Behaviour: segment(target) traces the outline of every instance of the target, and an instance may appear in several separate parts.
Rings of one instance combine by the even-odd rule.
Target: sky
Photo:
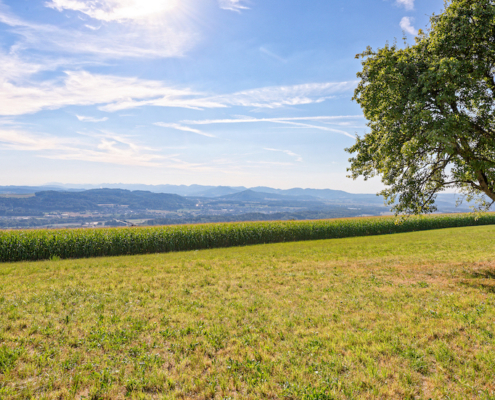
[[[359,106],[352,99],[362,61],[354,57],[368,46],[378,48],[397,39],[402,46],[404,33],[411,44],[418,29],[427,27],[430,14],[442,12],[442,0],[0,0],[0,185],[38,185],[55,182],[85,184],[117,183],[167,184],[331,188],[357,193],[373,193],[383,188],[379,178],[367,182],[346,178],[350,155],[344,150],[367,132],[366,121]]]

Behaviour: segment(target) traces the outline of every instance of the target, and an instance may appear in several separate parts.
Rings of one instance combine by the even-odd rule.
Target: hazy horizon
[[[262,188],[264,187],[277,190],[289,190],[293,189],[312,190],[323,190],[342,191],[351,194],[377,194],[377,192],[361,192],[349,190],[336,189],[329,187],[320,187],[298,186],[280,187],[261,185],[252,186],[238,185],[215,185],[193,184],[188,185],[184,184],[176,184],[160,183],[156,184],[130,183],[124,183],[120,182],[114,183],[109,182],[97,183],[85,183],[81,184],[77,183],[47,182],[37,185],[16,184],[14,185],[0,185],[6,187],[12,186],[13,187],[60,187],[68,189],[81,189],[88,188],[92,189],[97,188],[120,188],[124,189],[133,186],[156,187],[166,186],[179,187],[191,187],[195,186],[202,187],[210,187],[214,188],[225,187],[247,190],[257,188]],[[456,189],[448,189],[438,194],[459,194]]]

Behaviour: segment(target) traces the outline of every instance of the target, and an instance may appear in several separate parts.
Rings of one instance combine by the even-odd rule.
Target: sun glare
[[[157,18],[175,9],[179,6],[181,0],[52,0],[46,3],[46,6],[60,11],[65,10],[72,10],[81,12],[86,14],[93,18],[104,21],[147,20]]]
[[[114,0],[114,7],[113,11],[116,19],[146,19],[155,17],[166,12],[171,11],[178,6],[178,0]]]

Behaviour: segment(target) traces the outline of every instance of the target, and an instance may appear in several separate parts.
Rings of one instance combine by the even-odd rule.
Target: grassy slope
[[[113,398],[254,399],[409,398],[495,398],[495,262],[494,226],[486,226],[371,237],[268,245],[170,254],[32,263],[0,264],[0,398]]]

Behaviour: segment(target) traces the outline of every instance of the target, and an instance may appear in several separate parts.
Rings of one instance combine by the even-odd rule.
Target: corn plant
[[[469,214],[456,214],[413,217],[399,223],[392,217],[362,218],[335,220],[253,222],[219,224],[188,225],[159,227],[92,229],[39,230],[9,231],[0,232],[0,262],[8,262],[49,259],[53,258],[77,258],[141,254],[252,245],[257,244],[377,235],[456,227],[495,224],[495,214],[486,213],[480,216]]]

